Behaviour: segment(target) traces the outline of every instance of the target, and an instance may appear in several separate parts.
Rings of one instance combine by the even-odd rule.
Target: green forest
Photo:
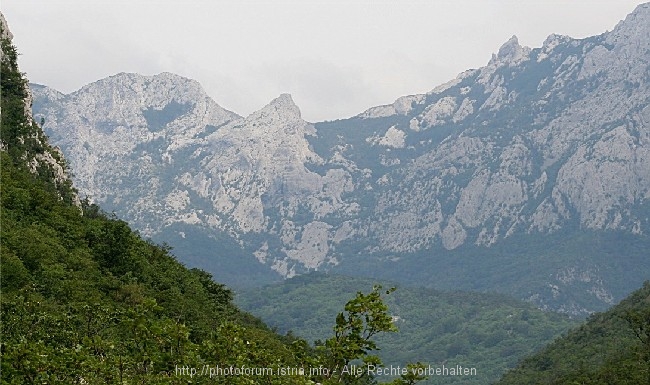
[[[626,384],[633,385],[650,384],[650,282],[646,281],[643,287],[606,312],[594,314],[581,326],[572,330],[565,336],[557,340],[536,354],[524,360],[514,369],[505,374],[498,385],[557,384]]]
[[[386,365],[397,365],[402,362],[425,360],[427,365],[439,366],[443,363],[477,367],[478,376],[474,377],[432,376],[422,383],[441,384],[449,383],[514,385],[541,384],[547,385],[574,384],[650,384],[650,281],[606,312],[593,314],[579,324],[556,313],[540,311],[531,305],[502,295],[464,292],[443,292],[430,289],[400,287],[385,300],[400,332],[381,336],[377,340],[381,349],[378,353]],[[292,278],[282,283],[265,287],[261,293],[248,290],[237,293],[236,302],[282,332],[288,331],[311,342],[327,337],[329,329],[326,322],[346,300],[345,293],[366,287],[372,280],[314,273]]]
[[[514,367],[519,360],[541,348],[566,331],[578,322],[556,313],[542,311],[529,304],[504,295],[466,292],[445,292],[432,289],[400,287],[385,300],[400,333],[379,336],[377,340],[381,350],[377,353],[387,365],[401,365],[405,363],[421,361],[429,365],[438,367],[444,363],[477,368],[477,375],[470,377],[458,377],[450,376],[432,377],[425,383],[438,384],[483,384],[499,379],[506,369]],[[330,321],[347,300],[348,293],[362,290],[373,285],[374,280],[318,273],[311,273],[286,280],[282,283],[264,287],[262,291],[250,289],[237,293],[235,302],[245,309],[260,317],[265,323],[283,333],[290,332],[311,342],[326,339],[331,330]],[[381,282],[384,287],[396,286],[389,282]]]

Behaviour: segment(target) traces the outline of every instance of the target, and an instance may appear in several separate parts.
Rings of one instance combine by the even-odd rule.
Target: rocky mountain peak
[[[288,104],[295,105],[295,103],[292,98],[291,94],[287,93],[282,93],[276,98],[272,100],[269,104]]]
[[[552,51],[556,47],[564,42],[571,40],[571,37],[564,35],[552,34],[547,37],[543,43],[542,48],[542,53],[546,54]]]
[[[650,40],[650,3],[639,4],[633,12],[626,17],[623,21],[619,22],[612,32],[608,34],[607,43],[614,44],[620,42],[624,42],[627,44],[646,46]]]
[[[625,26],[632,27],[632,26],[639,27],[639,29],[643,29],[647,30],[650,26],[650,3],[645,3],[637,6],[633,12],[629,14],[626,18],[617,25],[616,30]]]
[[[124,72],[100,80],[85,86],[74,93],[81,95],[85,93],[100,93],[100,97],[107,102],[119,102],[139,107],[164,108],[169,102],[173,100],[180,104],[193,103],[197,100],[206,100],[210,98],[201,85],[195,80],[167,72],[149,76]],[[240,117],[231,112],[222,109],[224,114]]]
[[[517,35],[513,35],[510,39],[505,42],[499,49],[498,52],[497,57],[501,59],[506,59],[516,55],[518,51],[522,48],[518,41]]]
[[[301,119],[301,112],[299,108],[295,103],[291,95],[285,92],[270,102],[268,106],[270,108],[272,108],[279,113],[292,116],[297,119]]]
[[[522,46],[519,44],[517,36],[514,35],[502,45],[498,51],[498,53],[492,57],[490,64],[496,64],[500,63],[512,65],[515,65],[527,58],[531,48]]]
[[[246,119],[249,121],[259,121],[268,124],[296,121],[302,121],[301,112],[299,108],[293,100],[290,94],[285,93],[272,100],[271,102],[260,110],[253,113]]]

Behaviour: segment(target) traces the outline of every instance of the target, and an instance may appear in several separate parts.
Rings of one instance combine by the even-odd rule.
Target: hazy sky
[[[242,115],[259,109],[281,93],[291,93],[307,121],[318,121],[352,116],[372,106],[391,103],[400,96],[426,92],[451,79],[464,70],[483,66],[506,40],[516,34],[521,45],[539,47],[549,34],[556,33],[582,38],[610,30],[642,1],[636,0],[578,1],[529,0],[507,1],[485,0],[426,1],[404,0],[289,1],[111,0],[2,0],[2,7],[21,55],[19,65],[32,82],[45,84],[68,94],[90,82],[121,72],[135,72],[148,75],[168,71],[198,80],[219,104]]]

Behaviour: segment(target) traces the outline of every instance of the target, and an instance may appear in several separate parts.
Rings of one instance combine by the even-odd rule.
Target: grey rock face
[[[420,97],[411,97],[412,107],[400,124],[388,124],[374,135],[397,130],[411,131],[405,140],[410,146],[413,161],[388,172],[384,179],[399,181],[393,188],[381,192],[375,212],[382,220],[375,227],[402,231],[393,222],[403,223],[404,215],[395,212],[409,212],[423,201],[432,214],[418,217],[418,227],[428,229],[415,238],[441,239],[444,248],[453,249],[467,242],[489,245],[517,231],[540,232],[557,231],[575,215],[583,228],[597,230],[611,229],[647,233],[647,218],[633,209],[649,199],[648,123],[650,30],[648,22],[648,5],[642,5],[613,31],[600,36],[581,40],[551,36],[539,50],[518,46],[516,36],[509,40],[490,61],[487,66],[460,76],[451,86]],[[409,237],[386,237],[382,234],[384,247],[396,250],[426,246]],[[452,132],[436,143],[421,133],[447,128]],[[373,115],[367,112],[359,116],[369,120]]]
[[[644,238],[650,232],[647,207],[650,196],[650,19],[650,5],[641,5],[611,32],[581,40],[551,34],[540,49],[523,48],[513,36],[484,67],[462,73],[457,78],[423,95],[404,96],[391,105],[375,107],[351,119],[313,124],[304,121],[289,95],[282,95],[245,119],[220,107],[205,94],[198,83],[169,73],[150,77],[124,73],[96,82],[66,96],[43,86],[34,86],[36,116],[45,118],[48,133],[70,159],[78,188],[104,206],[117,212],[151,237],[179,223],[230,234],[246,253],[286,277],[309,270],[333,268],[355,258],[393,263],[422,252],[442,253],[470,247],[489,248],[520,236],[541,237],[575,231],[616,231]],[[594,264],[570,266],[558,263],[540,285],[523,296],[538,304],[578,314],[598,307],[568,300],[558,305],[547,305],[577,286],[598,303],[609,304],[614,296],[604,277],[607,272]]]
[[[342,202],[341,194],[354,190],[349,174],[340,169],[331,169],[321,175],[308,169],[308,164],[317,166],[324,161],[311,150],[305,137],[315,134],[314,126],[301,119],[299,110],[289,95],[282,95],[245,119],[221,108],[205,94],[198,83],[170,73],[149,77],[132,74],[120,74],[89,85],[70,95],[63,95],[44,86],[33,86],[38,102],[37,115],[45,119],[51,138],[70,154],[77,187],[96,202],[128,219],[146,236],[153,236],[174,223],[184,223],[228,233],[237,239],[248,234],[269,233],[281,241],[282,258],[267,258],[274,268],[285,275],[292,275],[291,264],[302,264],[307,268],[316,269],[324,262],[335,262],[328,254],[329,225],[318,220],[297,224],[294,219],[306,209],[317,219],[333,212],[355,210]],[[269,216],[269,209],[277,212],[273,218]],[[263,245],[246,245],[257,249]]]

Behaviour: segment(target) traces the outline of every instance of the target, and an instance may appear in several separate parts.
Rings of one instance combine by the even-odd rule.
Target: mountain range
[[[122,73],[92,83],[66,95],[43,85],[31,84],[34,115],[71,164],[74,182],[81,194],[128,221],[145,236],[170,244],[183,262],[210,271],[216,279],[235,287],[257,285],[315,270],[384,278],[442,289],[497,291],[525,299],[541,307],[580,316],[608,307],[638,287],[650,274],[650,200],[650,4],[640,5],[611,31],[580,40],[551,34],[539,49],[524,47],[512,36],[483,67],[466,71],[426,94],[403,96],[390,105],[375,107],[348,119],[314,123],[304,121],[290,95],[284,94],[245,118],[218,106],[195,81],[169,73],[150,76]]]

